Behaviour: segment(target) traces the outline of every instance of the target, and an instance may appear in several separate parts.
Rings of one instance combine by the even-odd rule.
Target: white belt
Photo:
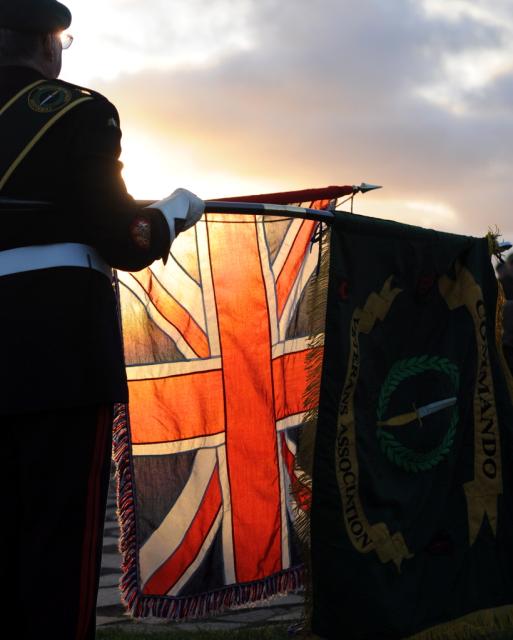
[[[9,250],[0,251],[0,277],[11,274],[58,267],[78,267],[94,269],[104,274],[110,279],[112,278],[112,269],[101,257],[95,249],[87,245],[75,243],[61,243],[46,245],[37,245],[17,248]]]

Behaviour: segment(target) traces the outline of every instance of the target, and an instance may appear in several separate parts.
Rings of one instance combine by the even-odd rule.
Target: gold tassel
[[[507,605],[497,608],[477,611],[457,619],[420,632],[408,638],[407,640],[477,640],[485,638],[490,638],[491,633],[503,631],[513,631],[513,605]]]
[[[307,384],[303,398],[304,406],[312,407],[306,414],[304,424],[300,435],[295,465],[295,482],[291,490],[297,506],[294,525],[300,541],[305,568],[305,596],[304,613],[305,619],[304,638],[316,638],[311,633],[312,599],[310,544],[310,523],[313,467],[322,369],[323,361],[329,273],[331,231],[327,229],[320,242],[320,251],[319,274],[314,285],[309,289],[306,302],[311,331],[308,341],[308,351],[306,359]]]
[[[490,227],[488,232],[486,236],[488,243],[488,250],[490,256],[495,256],[500,259],[501,253],[500,248],[498,243],[498,239],[502,236],[499,229],[496,225],[495,229]]]

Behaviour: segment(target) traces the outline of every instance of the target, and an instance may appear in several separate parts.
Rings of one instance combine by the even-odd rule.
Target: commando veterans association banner
[[[403,638],[418,634],[422,638],[477,637],[498,628],[513,629],[513,419],[511,379],[501,358],[497,328],[497,284],[490,261],[488,240],[457,236],[356,216],[341,215],[332,228],[330,275],[324,363],[314,465],[312,519],[313,631],[326,639]]]
[[[300,587],[303,569],[293,526],[296,503],[290,492],[298,435],[308,410],[317,405],[318,397],[307,398],[308,361],[315,351],[310,342],[324,327],[315,325],[308,310],[309,292],[317,286],[320,256],[318,222],[261,216],[208,214],[192,229],[177,238],[168,261],[136,273],[118,273],[121,315],[130,392],[130,412],[119,416],[115,432],[115,456],[118,463],[121,544],[124,555],[122,590],[128,609],[136,616],[150,615],[177,619],[198,616]],[[317,201],[313,207],[327,206],[329,201]]]

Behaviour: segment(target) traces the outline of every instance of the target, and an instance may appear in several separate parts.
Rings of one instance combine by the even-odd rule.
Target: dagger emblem
[[[404,426],[416,420],[422,425],[422,418],[440,411],[444,409],[455,405],[457,401],[457,397],[453,397],[430,403],[418,409],[413,404],[414,411],[398,415],[383,421],[379,421],[377,424],[378,427],[389,427]]]
[[[59,93],[60,89],[57,89],[57,90],[50,94],[43,100],[41,101],[40,106],[44,106],[48,101],[52,99]]]

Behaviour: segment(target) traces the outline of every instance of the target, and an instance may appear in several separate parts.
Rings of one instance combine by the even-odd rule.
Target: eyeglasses
[[[74,39],[72,35],[68,33],[64,32],[60,34],[62,49],[68,49],[71,45]]]

